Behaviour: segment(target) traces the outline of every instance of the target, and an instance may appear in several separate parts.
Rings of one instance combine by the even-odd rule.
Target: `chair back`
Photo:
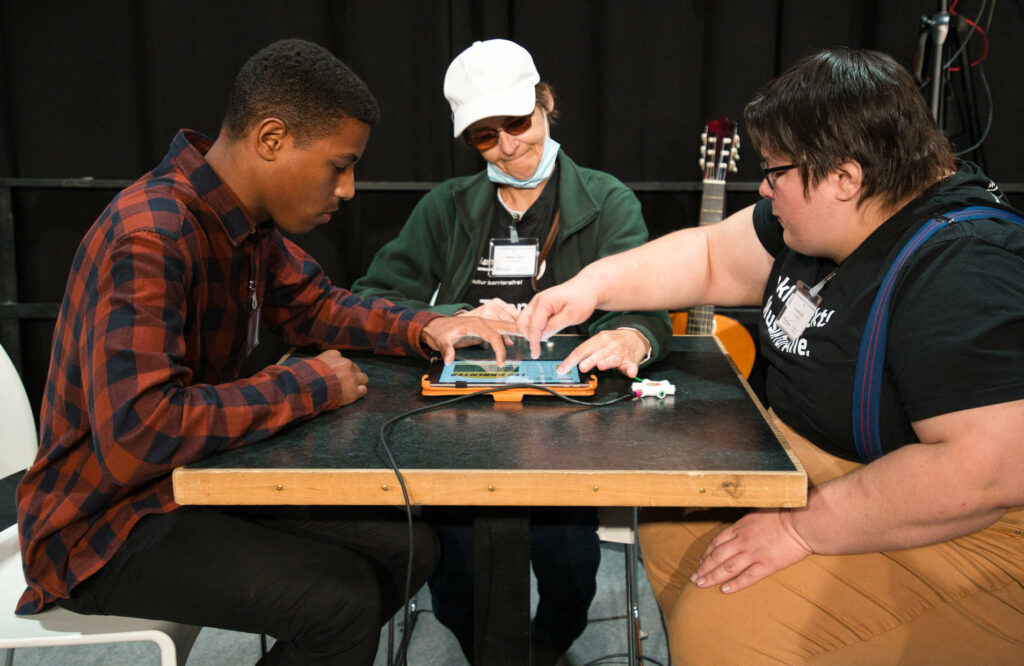
[[[37,429],[34,415],[20,376],[7,354],[0,345],[0,478],[25,469],[33,463],[38,449]]]

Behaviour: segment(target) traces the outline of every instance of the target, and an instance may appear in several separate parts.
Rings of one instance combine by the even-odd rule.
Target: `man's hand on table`
[[[340,381],[342,389],[341,400],[331,408],[340,407],[351,403],[366,395],[368,378],[353,361],[342,356],[338,350],[330,349],[319,354],[315,357],[328,365],[330,369]]]
[[[444,362],[449,363],[455,360],[455,349],[485,342],[491,346],[495,353],[495,361],[500,364],[504,363],[506,355],[505,342],[502,335],[516,334],[515,323],[480,319],[475,317],[465,316],[439,317],[430,321],[422,330],[421,339],[424,345],[442,353]]]

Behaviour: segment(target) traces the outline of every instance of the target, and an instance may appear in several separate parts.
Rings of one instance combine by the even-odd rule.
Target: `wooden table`
[[[807,476],[713,337],[676,337],[668,358],[643,370],[642,377],[673,382],[677,393],[663,400],[644,398],[597,409],[571,405],[548,396],[525,398],[523,403],[496,403],[487,395],[402,420],[389,429],[388,440],[414,505],[469,505],[491,508],[489,536],[502,543],[478,544],[476,548],[504,556],[518,576],[484,574],[477,568],[477,663],[529,663],[529,615],[528,550],[528,506],[685,506],[800,507],[806,502]],[[266,441],[218,455],[174,471],[175,500],[182,504],[228,505],[261,504],[361,505],[404,505],[403,495],[378,438],[382,423],[404,411],[442,401],[419,394],[426,360],[352,354],[370,380],[368,395],[356,403],[291,428]],[[502,586],[500,605],[518,609],[513,616],[480,621],[481,598],[496,594],[490,583]],[[601,374],[594,402],[625,392],[630,382],[617,373]],[[579,340],[571,336],[554,336],[544,355],[562,359]]]

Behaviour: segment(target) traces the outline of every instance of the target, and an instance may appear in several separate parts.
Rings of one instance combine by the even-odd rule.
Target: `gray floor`
[[[621,545],[604,543],[601,550],[602,560],[598,577],[598,592],[590,610],[590,624],[562,662],[568,666],[583,666],[587,664],[626,664],[625,573],[623,549]],[[142,666],[160,663],[156,646],[147,643],[20,649],[15,651],[13,663],[18,665],[105,666],[127,665]],[[408,666],[458,666],[466,663],[453,636],[437,622],[429,611],[429,595],[424,588],[416,597],[420,608],[428,612],[418,614],[409,651]],[[201,631],[188,659],[188,666],[228,666],[253,664],[260,658],[259,636],[206,628]],[[640,618],[643,631],[649,635],[642,641],[644,663],[668,665],[667,648],[659,613],[648,583],[641,569],[636,587],[640,600]],[[375,666],[387,666],[387,633],[385,629]]]

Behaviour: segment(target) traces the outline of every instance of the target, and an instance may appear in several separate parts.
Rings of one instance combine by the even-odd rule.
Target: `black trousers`
[[[600,562],[600,543],[597,534],[597,512],[593,507],[539,507],[531,510],[530,541],[530,559],[537,580],[539,600],[530,628],[538,648],[549,648],[552,653],[563,654],[587,627],[589,605],[596,594],[596,576]],[[423,507],[423,516],[438,533],[441,543],[441,559],[428,581],[435,617],[455,634],[466,657],[472,664],[474,639],[474,509],[461,507]]]
[[[392,508],[308,507],[185,507],[172,512],[143,518],[106,567],[73,589],[71,598],[57,603],[78,613],[119,615],[172,621],[273,636],[277,641],[260,664],[373,664],[382,627],[404,602],[408,546],[408,527],[405,514]],[[412,594],[424,583],[438,556],[437,539],[427,525],[414,521],[414,552]]]

